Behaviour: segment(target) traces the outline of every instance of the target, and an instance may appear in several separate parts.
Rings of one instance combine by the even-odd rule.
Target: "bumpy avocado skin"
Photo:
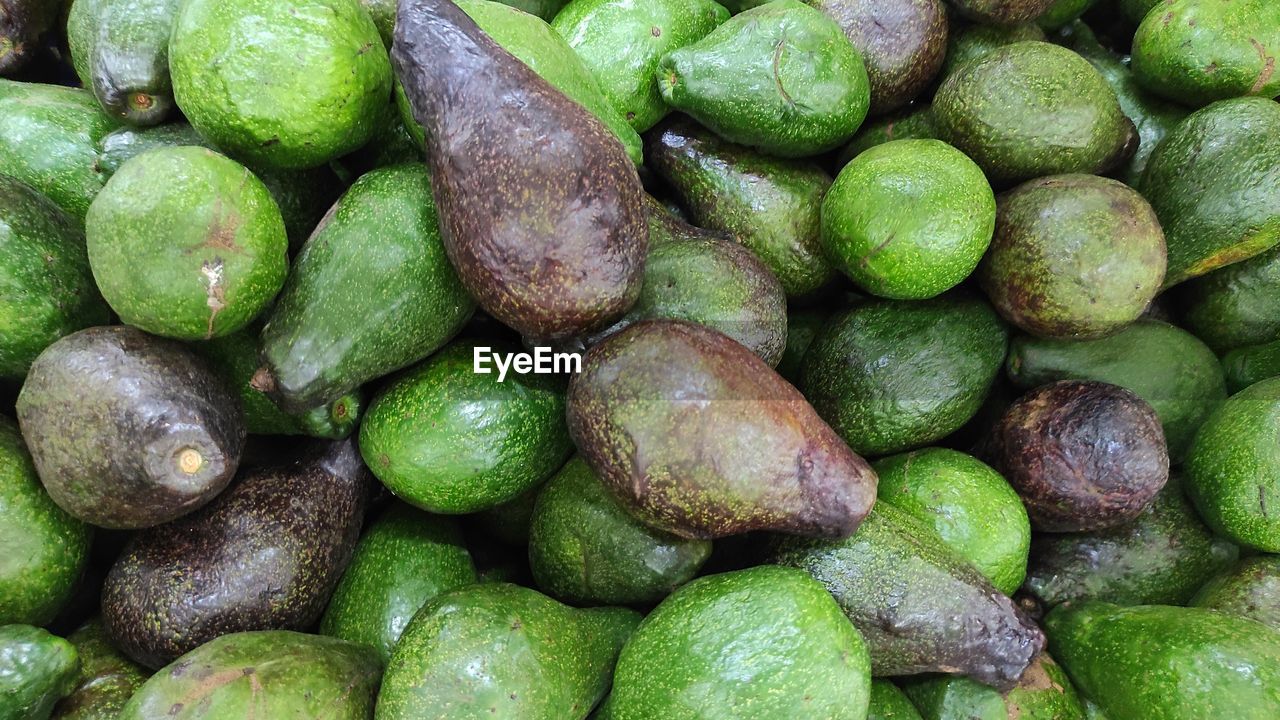
[[[1025,41],[1046,41],[1045,31],[1037,25],[1028,23],[1010,26],[996,26],[980,24],[964,25],[952,31],[949,36],[946,58],[941,76],[944,79],[966,62],[981,57],[991,51],[1012,44]]]
[[[402,504],[396,504],[370,525],[356,546],[351,562],[338,585],[320,622],[319,633],[376,648],[382,665],[387,662],[404,628],[423,604],[442,593],[476,582],[476,570],[458,527],[452,519],[432,516]]]
[[[648,525],[687,538],[711,539],[753,530],[769,530],[821,537],[843,537],[852,533],[875,499],[875,476],[865,461],[851,451],[794,389],[748,349],[712,329],[677,321],[645,321],[631,326],[591,349],[569,387],[568,414],[570,434],[586,461],[630,511]],[[692,405],[689,397],[705,399]]]
[[[984,683],[1007,689],[1013,687],[1045,643],[1039,628],[965,560],[945,546],[934,531],[888,503],[878,503],[854,536],[833,542],[778,536],[769,553],[772,562],[805,569],[832,593],[848,617],[867,639],[874,674],[881,677],[937,672],[966,675]]]
[[[831,280],[836,272],[824,255],[820,238],[820,216],[822,200],[833,180],[816,165],[808,162],[774,158],[731,144],[686,119],[677,117],[665,121],[648,134],[646,148],[647,166],[672,186],[696,226],[727,233],[757,255],[777,276],[788,296],[794,297],[813,292]]]
[[[1085,710],[1081,700],[1064,671],[1047,653],[1042,653],[1030,666],[1014,688],[1003,693],[967,678],[952,678],[942,677],[906,682],[903,689],[921,711],[922,720],[1085,720]]]
[[[1213,578],[1199,590],[1188,605],[1211,609],[1222,613],[1254,619],[1280,631],[1280,558],[1273,555],[1260,555],[1241,560],[1238,565]]]
[[[366,720],[372,716],[378,684],[380,667],[373,649],[334,638],[277,630],[231,633],[209,641],[156,673],[140,688],[120,714],[118,720],[152,720],[163,717],[178,720],[219,720],[223,718],[282,718],[303,717],[339,720]]]
[[[558,13],[551,25],[578,54],[597,80],[605,97],[637,132],[645,132],[671,111],[661,96],[658,84],[658,63],[667,52],[698,41],[729,18],[729,12],[721,5],[711,0],[656,0],[639,4],[622,0],[574,0]]]
[[[1280,145],[1273,141],[1280,133],[1280,103],[1265,98],[1240,98],[1216,102],[1190,115],[1163,140],[1149,159],[1140,185],[1159,218],[1168,241],[1169,260],[1166,287],[1260,254],[1280,242]]]
[[[1175,295],[1181,310],[1181,323],[1219,354],[1238,347],[1266,343],[1280,338],[1280,247],[1276,247],[1247,260],[1232,264],[1181,285]]]
[[[654,603],[693,578],[711,553],[711,541],[683,539],[648,527],[633,518],[581,458],[573,458],[541,490],[531,518],[529,537],[529,561],[535,579],[544,592],[566,601],[587,605]]]
[[[863,304],[834,317],[812,343],[806,356],[800,387],[819,414],[860,454],[884,455],[927,445],[959,429],[977,412],[1004,362],[1008,332],[990,306],[978,297],[960,292],[925,301],[880,301]]]
[[[574,609],[530,589],[506,583],[482,583],[440,595],[426,604],[407,626],[388,663],[374,718],[381,720],[577,720],[584,719],[608,689],[616,657],[640,619],[639,613],[619,608]],[[484,675],[477,677],[474,668],[485,667]]]
[[[99,619],[92,619],[66,638],[76,647],[80,660],[80,669],[74,689],[57,704],[51,717],[55,720],[117,720],[123,708],[135,692],[150,677],[150,672],[128,659],[112,645]]]
[[[1280,714],[1280,633],[1252,620],[1235,618],[1204,609],[1153,605],[1124,608],[1099,601],[1059,607],[1045,621],[1053,654],[1064,667],[1080,692],[1098,704],[1109,717],[1151,720],[1199,720],[1227,716],[1235,720],[1268,720]]]
[[[918,105],[900,112],[865,123],[856,135],[839,152],[836,163],[841,169],[859,154],[873,147],[896,140],[921,139],[936,139],[936,133],[933,128],[931,116],[931,107],[927,105]]]
[[[172,520],[207,503],[229,483],[237,468],[245,437],[242,415],[234,394],[206,364],[185,347],[126,326],[87,328],[51,344],[34,362],[17,401],[18,419],[44,486],[59,505],[76,517],[104,528],[143,528]]]
[[[1121,109],[1114,91],[1088,62],[1068,49],[1042,42],[1026,41],[1000,47],[957,67],[943,83],[933,101],[933,114],[939,137],[956,146],[977,162],[994,182],[1015,182],[1042,176],[1066,173],[1095,173],[1107,171],[1126,161],[1137,147],[1137,130]]]
[[[1280,341],[1275,341],[1259,345],[1242,347],[1231,351],[1223,357],[1222,363],[1226,378],[1228,390],[1234,394],[1259,381],[1274,377],[1280,376]]]
[[[1280,552],[1280,519],[1275,510],[1280,504],[1280,450],[1276,446],[1274,429],[1280,421],[1280,378],[1272,378],[1257,383],[1231,397],[1216,409],[1204,423],[1197,434],[1187,458],[1185,469],[1189,494],[1204,520],[1218,532],[1244,546],[1270,553]]]
[[[11,75],[22,69],[35,55],[40,37],[56,24],[60,9],[59,3],[42,0],[13,0],[0,9],[0,75]]]
[[[961,15],[978,23],[986,25],[1009,26],[1033,21],[1045,14],[1054,4],[1056,0],[953,0],[952,4]]]
[[[75,647],[65,639],[55,636],[40,628],[22,624],[0,625],[0,720],[47,720],[56,702],[71,691],[74,686],[80,662]]]
[[[431,192],[431,179],[422,165],[402,165],[368,172],[335,204],[294,261],[288,277],[263,330],[263,355],[273,380],[275,396],[285,411],[302,412],[329,403],[361,384],[419,360],[439,348],[460,330],[475,307],[446,256]]]
[[[38,354],[55,340],[83,328],[108,323],[111,314],[94,284],[84,247],[84,234],[78,222],[46,197],[25,183],[0,174],[0,281],[6,288],[0,307],[0,379],[21,380]]]
[[[915,707],[903,692],[890,681],[882,679],[873,679],[871,686],[870,703],[868,709],[867,720],[922,720]]]
[[[143,126],[155,125],[166,119],[175,110],[168,61],[169,39],[180,4],[177,0],[76,0],[72,5],[67,31],[76,35],[69,40],[73,64],[80,73],[84,86],[92,91],[107,114],[134,125]]]

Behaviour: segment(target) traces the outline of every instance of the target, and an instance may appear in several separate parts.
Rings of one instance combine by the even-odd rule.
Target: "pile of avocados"
[[[1280,0],[0,0],[0,720],[1279,720],[1280,704]]]

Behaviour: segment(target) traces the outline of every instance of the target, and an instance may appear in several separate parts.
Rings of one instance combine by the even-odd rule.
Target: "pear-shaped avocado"
[[[415,119],[425,128],[428,160],[446,248],[466,288],[490,314],[532,340],[565,338],[601,328],[627,310],[640,291],[648,237],[642,189],[636,170],[620,144],[600,122],[495,43],[450,0],[406,0],[400,4],[392,57]]]
[[[136,691],[149,678],[150,672],[125,657],[111,642],[100,620],[95,618],[78,629],[66,639],[75,646],[80,659],[80,670],[75,688],[56,705],[52,716],[53,720],[117,720],[122,709]]]
[[[135,125],[153,125],[162,122],[175,108],[168,64],[169,40],[180,3],[176,0],[76,0],[72,5],[67,30],[77,35],[69,42],[76,68],[82,70],[81,79],[85,87],[92,90],[106,113]]]
[[[1227,614],[1254,619],[1280,631],[1280,557],[1273,555],[1260,555],[1241,560],[1236,566],[1212,579],[1201,588],[1189,604],[1196,607],[1203,607]]]
[[[758,529],[824,537],[845,537],[855,530],[875,499],[875,473],[818,416],[799,393],[749,350],[712,329],[678,321],[646,321],[631,326],[593,348],[570,386],[568,407],[569,429],[581,454],[621,501],[648,525],[688,538],[716,538]]]
[[[80,663],[76,649],[71,643],[42,629],[27,625],[17,624],[0,626],[0,720],[48,720],[55,703],[73,689]]]
[[[41,36],[56,25],[59,16],[60,4],[45,0],[13,0],[0,9],[0,75],[11,75],[24,67],[36,54]]]
[[[1083,703],[1064,671],[1048,654],[1042,653],[1028,668],[1016,686],[1003,693],[967,678],[941,677],[909,681],[904,684],[905,692],[920,710],[923,720],[1086,720]]]

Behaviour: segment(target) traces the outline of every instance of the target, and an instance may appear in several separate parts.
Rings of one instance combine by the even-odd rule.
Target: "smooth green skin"
[[[1115,93],[1091,64],[1070,50],[1043,42],[1026,41],[1000,47],[959,66],[943,83],[933,100],[933,116],[939,137],[957,147],[981,166],[993,182],[1014,182],[1051,174],[1103,172],[1126,160],[1137,140],[1135,127],[1121,109]]]
[[[834,264],[863,289],[882,298],[916,300],[934,298],[964,280],[976,268],[991,241],[996,219],[995,195],[978,165],[952,146],[934,139],[892,140],[861,153],[842,169],[823,201],[821,220],[822,245]]]
[[[98,142],[107,134],[118,127],[118,123],[104,114],[92,94],[80,89],[0,79],[0,157],[5,158],[4,173],[29,185],[46,196],[78,221],[83,219],[95,195],[101,190],[106,178],[96,166]]]
[[[539,588],[564,601],[588,605],[651,603],[659,600],[692,579],[711,554],[711,541],[685,539],[648,527],[636,520],[608,490],[582,459],[575,456],[540,491],[531,519],[529,537],[529,563]]]
[[[814,163],[775,158],[725,142],[709,131],[688,122],[676,122],[654,130],[646,147],[648,167],[673,187],[695,226],[727,233],[757,255],[773,271],[789,297],[801,296],[816,290],[834,278],[837,273],[823,253],[820,237],[821,202],[833,180]]]
[[[1165,287],[1253,257],[1280,243],[1280,145],[1273,141],[1280,133],[1280,103],[1264,98],[1241,98],[1216,102],[1188,116],[1161,142],[1149,159],[1140,186],[1159,218],[1167,239],[1169,260]]]
[[[1086,720],[1085,709],[1065,671],[1046,654],[1042,654],[1028,669],[1015,687],[1005,693],[967,678],[941,676],[905,682],[904,691],[920,711],[923,720]]]
[[[1280,505],[1280,447],[1276,441],[1276,429],[1280,424],[1280,378],[1272,378],[1255,384],[1225,401],[1202,425],[1194,440],[1185,465],[1189,494],[1200,514],[1214,530],[1244,546],[1267,552],[1280,552],[1280,513],[1275,512]]]
[[[1017,387],[1027,390],[1054,381],[1072,379],[1101,381],[1128,389],[1150,404],[1161,420],[1171,458],[1176,464],[1182,460],[1199,426],[1227,395],[1222,368],[1212,350],[1185,330],[1161,321],[1143,318],[1108,337],[1094,340],[1054,340],[1019,334],[1011,343],[1005,370],[1009,378]]]
[[[154,125],[164,120],[174,109],[168,61],[170,35],[180,4],[177,0],[77,0],[72,4],[67,27],[73,64],[84,86],[93,91],[105,113],[129,123],[142,126]]]
[[[805,358],[800,387],[815,409],[857,453],[865,455],[886,455],[933,443],[960,428],[978,411],[1005,358],[1008,333],[990,306],[980,299],[966,295],[952,295],[919,302],[879,301],[861,305],[836,316],[813,342]]]
[[[533,375],[522,376],[511,370],[501,383],[492,362],[487,374],[474,372],[474,352],[477,347],[491,347],[495,353],[513,350],[482,341],[459,340],[388,384],[372,402],[360,427],[360,449],[367,465],[394,494],[412,505],[431,512],[453,514],[478,512],[506,502],[542,482],[563,464],[573,449],[565,422],[565,393]]]
[[[928,448],[882,459],[872,465],[879,476],[878,500],[895,506],[934,529],[946,544],[971,563],[988,578],[997,589],[1009,596],[1017,590],[1025,577],[1031,533],[1027,512],[1018,495],[1003,477],[988,465],[967,454],[944,448]]]
[[[1043,337],[1065,339],[1092,339],[1113,333],[1138,319],[1158,292],[1166,270],[1166,242],[1156,215],[1143,197],[1118,181],[1089,175],[1073,174],[1041,178],[1024,183],[999,197],[995,237],[977,272],[979,283],[1003,318],[1026,332]]]
[[[1225,373],[1228,390],[1234,394],[1261,380],[1280,376],[1280,340],[1265,344],[1238,348],[1226,354],[1222,360],[1223,369]]]
[[[788,313],[786,346],[782,357],[775,369],[786,380],[794,385],[799,383],[803,368],[804,359],[812,342],[830,317],[828,312],[821,308],[809,308]]]
[[[1182,309],[1182,323],[1215,351],[1221,354],[1238,347],[1266,343],[1280,338],[1280,247],[1276,247],[1250,259],[1230,265],[1188,282],[1178,288],[1177,296]]]
[[[1280,715],[1280,633],[1252,620],[1235,618],[1204,609],[1153,605],[1124,608],[1099,601],[1057,608],[1045,620],[1053,654],[1066,669],[1076,687],[1115,720],[1204,720],[1208,718],[1230,718],[1234,720],[1271,720]]]
[[[363,146],[373,135],[391,91],[392,73],[389,58],[372,19],[356,0],[193,0],[183,3],[174,24],[169,59],[175,99],[190,123],[205,137],[230,154],[270,167],[305,168],[318,166]]]
[[[915,707],[903,692],[895,685],[888,680],[874,679],[871,684],[870,701],[866,720],[922,720]]]
[[[88,562],[91,528],[59,508],[44,490],[16,423],[0,415],[0,539],[0,624],[19,623],[41,625],[48,624],[71,597]]]
[[[115,720],[130,698],[150,675],[150,671],[131,661],[113,646],[104,629],[100,619],[94,618],[66,638],[76,647],[80,660],[80,669],[75,687],[54,709],[53,720]]]
[[[52,635],[43,629],[21,624],[0,625],[0,720],[46,720],[50,717],[54,704],[74,688],[80,664],[76,648],[65,639]]]
[[[470,318],[475,306],[445,254],[427,170],[419,164],[378,169],[362,176],[335,205],[294,260],[289,275],[263,330],[263,355],[274,378],[280,405],[287,411],[305,411],[331,402],[362,384],[422,359],[450,340]]]
[[[912,108],[900,113],[877,119],[864,124],[850,142],[840,150],[837,163],[842,168],[861,153],[873,147],[897,140],[926,139],[936,139],[936,133],[933,128],[930,105],[925,105]]]
[[[597,80],[605,97],[637,132],[645,132],[671,111],[662,98],[658,83],[658,61],[669,52],[700,40],[729,18],[729,11],[713,0],[573,0],[558,13],[551,25],[578,54]]]
[[[46,347],[59,338],[83,328],[109,323],[110,313],[94,285],[84,247],[84,235],[77,221],[40,193],[24,183],[0,174],[0,347],[0,378],[19,381],[25,376],[33,360]]]
[[[965,63],[981,57],[994,50],[1023,41],[1046,41],[1045,31],[1037,25],[1028,23],[1009,26],[995,26],[983,24],[968,25],[949,35],[947,54],[940,78],[945,79]]]
[[[1261,555],[1241,560],[1235,567],[1213,578],[1202,587],[1190,602],[1190,606],[1210,609],[1227,614],[1254,619],[1280,632],[1280,557],[1272,555]]]
[[[778,157],[807,157],[831,150],[851,138],[866,117],[870,103],[870,84],[861,56],[837,25],[820,11],[795,0],[776,0],[733,17],[696,42],[663,55],[658,67],[658,86],[667,105],[686,113],[727,141],[749,146]]]
[[[1280,6],[1269,0],[1168,0],[1146,15],[1133,38],[1132,66],[1135,77],[1144,88],[1164,98],[1197,108],[1218,100],[1248,95],[1270,98],[1280,95],[1280,74],[1276,67],[1276,48],[1280,46]]]
[[[238,331],[259,315],[281,289],[288,269],[288,241],[282,217],[267,188],[248,169],[226,157],[200,146],[159,148],[137,156],[121,165],[91,206],[85,222],[89,262],[100,291],[123,322],[153,334],[184,340],[205,340]]]
[[[574,609],[530,589],[506,583],[484,583],[445,593],[426,604],[408,624],[388,664],[374,717],[378,720],[575,720],[585,718],[607,690],[618,653],[640,620],[638,613],[620,608]]]
[[[1062,534],[1040,533],[1033,538],[1025,591],[1046,608],[1070,601],[1100,600],[1124,605],[1163,604],[1184,604],[1207,578],[1229,567],[1238,557],[1239,549],[1226,540],[1216,537],[1198,517],[1175,478],[1135,520],[1118,528],[1094,532]]]
[[[154,720],[159,717],[180,720],[219,720],[233,718],[323,718],[335,720],[369,720],[378,686],[380,665],[374,649],[332,638],[289,631],[273,630],[226,634],[198,647],[155,673],[132,697],[117,720]]]
[[[526,65],[554,87],[584,107],[618,137],[633,162],[639,165],[643,162],[642,139],[621,111],[616,109],[603,92],[591,69],[560,34],[545,21],[536,16],[502,3],[485,0],[458,0],[457,4],[479,27],[505,50]],[[419,146],[423,145],[423,128],[414,118],[401,86],[396,83],[396,98],[403,122]]]
[[[870,661],[865,642],[822,586],[801,570],[768,565],[696,579],[669,596],[642,622],[619,656],[607,717],[611,720],[706,720],[776,720],[807,717],[835,720],[864,720],[870,697]]]
[[[452,518],[432,516],[398,503],[370,525],[361,538],[320,622],[319,633],[371,646],[378,651],[380,662],[385,665],[406,625],[425,603],[443,593],[476,582],[476,570],[458,527]]]
[[[1082,15],[1099,2],[1099,0],[1055,0],[1049,8],[1035,20],[1036,24],[1043,28],[1051,30],[1060,28],[1076,20]]]

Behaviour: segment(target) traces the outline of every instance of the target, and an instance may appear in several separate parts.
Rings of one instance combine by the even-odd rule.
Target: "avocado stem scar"
[[[192,475],[196,473],[203,464],[203,458],[200,452],[193,448],[185,448],[179,452],[177,459],[177,463],[180,470],[185,474]]]

